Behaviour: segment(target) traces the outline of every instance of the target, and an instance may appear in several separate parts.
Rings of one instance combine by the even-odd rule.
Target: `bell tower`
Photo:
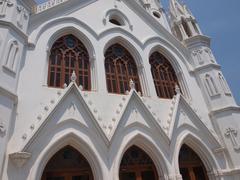
[[[172,31],[177,38],[181,41],[185,40],[189,38],[197,35],[201,35],[202,33],[199,27],[195,18],[187,7],[186,5],[182,4],[177,0],[170,0],[170,13],[171,25]]]
[[[226,80],[225,79],[221,70],[221,66],[217,62],[214,56],[210,45],[211,41],[209,37],[203,35],[199,27],[195,18],[187,7],[187,6],[181,3],[177,0],[170,0],[170,20],[171,28],[172,32],[178,40],[182,42],[188,49],[191,55],[191,64],[193,68],[192,73],[195,77],[198,83],[208,108],[208,113],[212,121],[212,123],[218,135],[227,148],[232,159],[232,166],[236,167],[240,165],[240,162],[235,157],[240,149],[238,143],[239,137],[232,136],[232,141],[230,137],[231,132],[239,132],[239,122],[236,120],[240,118],[240,109],[237,105],[234,99],[231,91]]]
[[[229,106],[236,106],[235,102],[230,89],[221,71],[221,68],[219,64],[217,64],[216,60],[211,50],[210,43],[210,38],[202,34],[200,29],[195,18],[187,7],[187,6],[181,3],[177,0],[171,0],[170,3],[171,27],[173,33],[189,50],[192,56],[192,65],[194,69],[193,72],[197,79],[203,93],[205,97],[205,100],[208,105],[210,112],[219,109],[225,108]]]
[[[4,162],[7,143],[11,135],[10,133],[13,131],[16,114],[16,108],[18,100],[17,91],[19,74],[22,64],[22,60],[24,56],[28,42],[27,30],[29,17],[31,13],[32,8],[36,3],[32,0],[0,0],[0,25],[1,23],[0,32],[0,52],[1,56],[0,63],[0,148],[0,177],[1,179],[3,161]]]

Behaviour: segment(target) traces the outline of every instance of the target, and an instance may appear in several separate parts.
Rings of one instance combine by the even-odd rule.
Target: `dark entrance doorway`
[[[66,146],[54,155],[49,161],[45,168],[43,173],[42,180],[93,180],[93,177],[90,165],[89,164],[82,154],[77,151],[77,150],[70,146]]]
[[[156,169],[154,164],[151,158],[142,150],[136,146],[132,146],[126,151],[121,162],[119,176],[120,176],[120,180],[158,180],[158,177]]]
[[[180,151],[179,158],[179,163],[180,171],[183,180],[209,180],[208,178],[206,169],[204,165],[199,157],[191,148],[186,145],[183,145]]]

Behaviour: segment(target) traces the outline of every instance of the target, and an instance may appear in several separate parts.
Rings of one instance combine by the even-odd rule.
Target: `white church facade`
[[[186,6],[177,0],[169,0],[169,14],[167,15],[159,0],[54,0],[38,5],[32,0],[0,0],[0,180],[7,180],[240,180],[240,108],[236,103],[210,47],[210,38],[202,34],[195,18]]]

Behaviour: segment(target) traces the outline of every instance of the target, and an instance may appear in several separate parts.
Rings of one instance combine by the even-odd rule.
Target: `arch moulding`
[[[41,177],[45,167],[54,154],[55,154],[60,150],[66,146],[69,145],[71,146],[81,153],[86,159],[89,163],[91,167],[93,173],[94,179],[99,180],[104,180],[102,166],[100,165],[98,157],[95,154],[87,142],[86,142],[73,132],[71,132],[66,134],[59,138],[49,145],[40,153],[35,162],[35,165],[33,165],[33,169],[31,170],[30,177],[27,179],[32,179],[41,180]]]

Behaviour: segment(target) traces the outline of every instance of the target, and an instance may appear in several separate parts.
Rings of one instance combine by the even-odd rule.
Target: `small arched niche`
[[[44,170],[41,180],[93,180],[93,174],[90,165],[84,156],[71,146],[66,146],[63,148],[54,155],[48,162]]]
[[[105,15],[103,21],[104,25],[107,25],[108,23],[112,24],[116,26],[128,26],[131,31],[133,28],[133,27],[129,20],[127,16],[119,10],[117,9],[111,9],[109,10],[105,13]]]
[[[125,24],[124,19],[121,17],[115,14],[111,15],[109,18],[109,22],[114,25],[119,26],[124,26]]]
[[[158,180],[158,174],[156,170],[156,168],[152,160],[148,155],[146,155],[148,154],[138,147],[134,145],[135,146],[132,146],[127,150],[123,156],[120,167],[119,172],[119,180]]]
[[[183,180],[209,180],[206,169],[202,161],[198,155],[188,146],[185,143],[181,148],[179,155],[179,168]]]

